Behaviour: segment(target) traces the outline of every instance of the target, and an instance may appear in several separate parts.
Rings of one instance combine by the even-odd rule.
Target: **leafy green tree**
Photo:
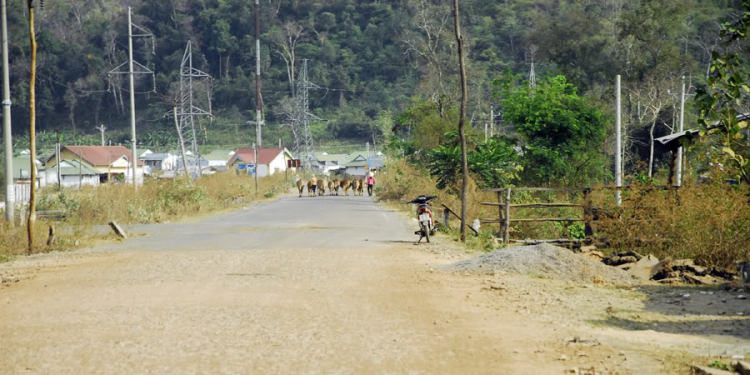
[[[725,45],[739,47],[722,54],[713,52],[710,73],[706,86],[699,89],[697,99],[701,113],[699,121],[703,128],[702,133],[707,134],[717,133],[721,134],[721,148],[725,155],[736,168],[737,174],[746,182],[750,184],[750,150],[747,131],[748,125],[747,114],[750,109],[750,101],[748,97],[750,93],[750,74],[746,60],[742,58],[740,51],[749,47],[746,39],[750,26],[750,0],[743,0],[744,14],[734,22],[722,24],[720,35]]]
[[[515,148],[515,142],[509,138],[495,137],[484,143],[477,143],[475,137],[469,137],[469,150],[467,154],[469,171],[481,187],[489,188],[507,186],[517,179],[521,170],[520,156]],[[429,170],[431,175],[437,178],[437,187],[441,189],[448,187],[454,187],[461,178],[461,150],[458,138],[458,133],[454,131],[446,134],[447,143],[436,148],[429,153]]]
[[[601,162],[604,157],[602,150],[606,123],[600,112],[583,98],[578,96],[576,87],[569,83],[563,75],[542,80],[538,86],[531,88],[526,84],[513,88],[501,102],[505,121],[513,125],[522,140],[523,166],[523,178],[527,183],[543,185],[571,185],[587,183],[600,179],[606,175]]]

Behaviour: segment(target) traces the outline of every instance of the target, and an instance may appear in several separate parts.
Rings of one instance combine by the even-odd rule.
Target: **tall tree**
[[[30,66],[29,96],[30,124],[30,176],[31,180],[28,225],[28,251],[30,255],[33,251],[34,243],[34,229],[36,218],[36,159],[37,155],[36,150],[36,127],[35,104],[36,67],[37,47],[34,19],[34,0],[27,0],[27,5],[29,17],[29,31],[31,51]],[[44,0],[40,0],[42,4]]]
[[[460,71],[461,91],[461,100],[459,126],[458,127],[461,146],[461,161],[462,183],[462,189],[461,194],[462,198],[461,211],[461,241],[465,242],[466,238],[466,226],[468,183],[468,178],[467,146],[465,129],[467,98],[467,89],[465,63],[464,48],[464,41],[460,30],[459,7],[459,0],[454,0],[454,25],[457,44]]]

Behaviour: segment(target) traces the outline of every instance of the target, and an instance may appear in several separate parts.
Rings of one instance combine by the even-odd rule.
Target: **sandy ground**
[[[35,256],[0,265],[0,372],[11,374],[191,374],[196,373],[319,374],[562,374],[567,373],[632,374],[685,374],[683,364],[714,355],[750,354],[750,303],[729,292],[647,286],[626,289],[602,286],[588,286],[514,275],[472,276],[433,271],[441,266],[471,255],[442,242],[414,247],[413,223],[363,197],[288,198],[195,223],[129,228],[144,235],[129,241],[81,252]]]

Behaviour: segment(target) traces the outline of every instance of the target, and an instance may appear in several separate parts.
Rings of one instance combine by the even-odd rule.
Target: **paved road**
[[[304,198],[290,197],[195,223],[151,226],[133,228],[151,234],[101,248],[106,251],[83,256],[57,257],[37,269],[33,278],[0,290],[0,374],[193,374],[395,373],[504,373],[498,369],[512,369],[513,374],[561,373],[562,364],[542,365],[534,362],[533,349],[512,355],[513,349],[528,346],[533,327],[486,308],[475,279],[429,271],[447,260],[430,252],[427,246],[414,247],[413,222],[374,203],[369,197]]]

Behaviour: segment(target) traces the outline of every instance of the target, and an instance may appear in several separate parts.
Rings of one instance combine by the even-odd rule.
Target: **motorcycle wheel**
[[[430,243],[430,230],[428,229],[428,225],[421,224],[422,233],[425,238],[427,243]]]

